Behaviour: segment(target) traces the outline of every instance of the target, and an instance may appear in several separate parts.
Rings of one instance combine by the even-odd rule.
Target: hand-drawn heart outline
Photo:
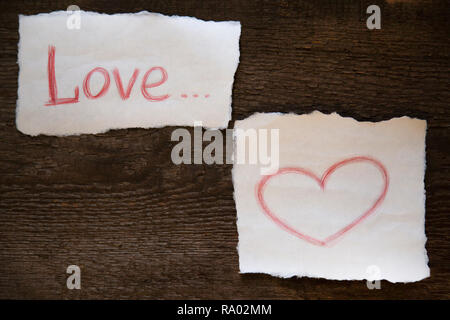
[[[286,231],[301,239],[318,246],[325,246],[343,235],[365,219],[374,212],[377,207],[383,202],[387,192],[389,184],[389,178],[387,170],[381,162],[370,157],[364,156],[358,156],[354,157],[348,158],[334,164],[327,169],[320,178],[315,174],[308,170],[298,167],[288,167],[279,169],[275,174],[264,176],[257,185],[257,199],[265,214],[277,224]],[[374,165],[382,174],[384,182],[384,185],[381,193],[370,208],[347,225],[323,240],[318,239],[303,233],[290,226],[290,225],[281,220],[274,212],[270,210],[265,201],[263,195],[264,189],[268,181],[274,177],[283,174],[291,173],[304,175],[315,180],[324,192],[327,180],[337,169],[345,165],[357,162],[368,162]]]

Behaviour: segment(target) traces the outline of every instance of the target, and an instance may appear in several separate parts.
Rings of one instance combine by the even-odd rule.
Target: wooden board
[[[17,132],[16,127],[18,14],[34,14],[66,9],[72,1],[44,1],[3,1],[0,5],[0,65],[0,298],[170,299],[187,298],[215,299],[228,298],[238,299],[269,298],[281,299],[350,298],[449,298],[450,166],[449,150],[450,16],[448,1],[218,1],[147,1],[77,0],[80,9],[107,13],[147,11],[196,17],[207,20],[240,20],[242,24],[241,56],[233,91],[233,120],[242,119],[256,112],[286,112],[305,113],[316,109],[364,120],[379,121],[404,114],[428,120],[426,188],[426,231],[431,278],[413,284],[392,284],[382,280],[381,290],[368,290],[364,281],[333,281],[305,278],[280,279],[266,275],[241,275],[238,271],[236,216],[230,165],[174,165],[169,156],[175,143],[170,141],[172,128],[115,130],[104,134],[63,137],[30,137]],[[371,4],[379,4],[382,16],[382,29],[370,31],[366,27],[366,7]],[[66,286],[66,269],[71,263],[81,266],[82,290],[68,290]]]

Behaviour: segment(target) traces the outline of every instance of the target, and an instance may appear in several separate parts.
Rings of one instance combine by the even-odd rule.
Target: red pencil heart
[[[364,156],[357,156],[339,161],[328,168],[321,177],[319,177],[310,171],[302,168],[290,167],[280,169],[274,174],[265,176],[260,180],[257,186],[257,199],[265,214],[275,222],[275,223],[288,232],[301,239],[318,246],[324,246],[340,237],[350,230],[374,212],[377,207],[383,202],[387,192],[389,184],[389,179],[387,171],[382,163],[372,158]],[[317,182],[321,189],[325,191],[326,184],[330,176],[340,167],[358,162],[366,162],[375,166],[381,173],[383,178],[384,184],[380,194],[376,199],[371,207],[360,215],[346,226],[322,240],[313,237],[297,230],[279,218],[267,205],[264,199],[263,192],[268,181],[272,178],[280,175],[289,173],[300,174],[311,178]]]

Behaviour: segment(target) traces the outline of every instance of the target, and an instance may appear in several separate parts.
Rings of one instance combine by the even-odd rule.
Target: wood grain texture
[[[49,1],[2,1],[0,5],[0,65],[0,298],[94,299],[263,298],[287,299],[344,298],[450,298],[449,238],[450,226],[449,88],[450,82],[449,1],[204,1],[125,1],[103,0]],[[111,13],[146,10],[167,14],[186,15],[208,20],[240,20],[242,24],[241,56],[233,91],[233,121],[245,118],[255,112],[309,112],[316,109],[364,120],[376,121],[404,115],[428,120],[426,188],[426,231],[431,278],[412,284],[392,284],[382,280],[382,290],[368,290],[364,281],[332,281],[304,278],[281,279],[265,275],[241,275],[238,271],[236,216],[230,165],[174,165],[170,160],[172,128],[115,130],[103,134],[66,137],[30,137],[17,132],[16,127],[18,14],[33,14],[65,9],[72,3],[83,9]],[[365,10],[369,4],[378,4],[382,11],[382,30],[367,31]],[[66,289],[66,269],[69,264],[78,264],[82,270],[82,290]]]

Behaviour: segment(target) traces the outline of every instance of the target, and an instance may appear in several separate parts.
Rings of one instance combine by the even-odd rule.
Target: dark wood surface
[[[0,79],[0,298],[94,298],[99,299],[234,298],[314,299],[319,298],[450,298],[449,250],[450,214],[449,101],[450,96],[449,31],[450,10],[448,1],[211,1],[121,1],[103,0],[49,1],[2,1],[0,5],[1,70]],[[238,271],[236,216],[230,165],[174,165],[170,160],[172,128],[115,130],[104,134],[64,137],[26,136],[16,130],[18,14],[33,14],[66,9],[72,3],[83,9],[111,13],[147,10],[167,14],[187,15],[209,20],[240,20],[242,24],[241,55],[233,89],[233,120],[245,118],[255,112],[272,111],[304,113],[317,109],[365,120],[379,121],[404,114],[428,120],[426,188],[426,221],[427,245],[431,277],[416,283],[396,285],[382,280],[381,290],[368,290],[364,281],[333,281],[305,278],[280,279],[266,275],[241,275]],[[366,27],[366,9],[369,4],[379,4],[382,12],[382,30],[369,31]],[[80,265],[82,272],[82,290],[68,290],[66,286],[66,269],[69,264]]]

